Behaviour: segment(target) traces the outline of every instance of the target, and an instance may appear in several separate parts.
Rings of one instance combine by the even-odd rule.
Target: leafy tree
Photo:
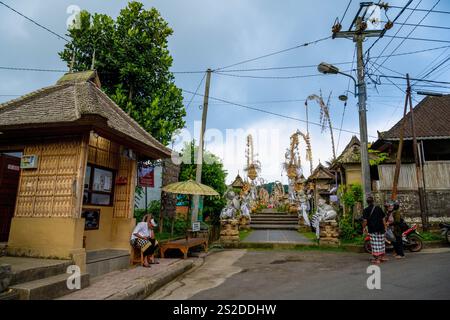
[[[102,84],[102,89],[124,110],[129,114],[147,131],[164,144],[168,144],[174,131],[185,126],[183,118],[186,115],[181,90],[174,85],[174,76],[169,70],[172,64],[172,58],[168,50],[168,37],[174,32],[154,7],[146,11],[142,3],[131,1],[120,13],[116,20],[104,14],[91,14],[85,10],[80,13],[78,26],[68,30],[71,41],[59,55],[70,67],[74,53],[73,71],[83,71],[91,69],[94,54],[94,67],[99,74]]]
[[[227,188],[225,181],[227,173],[222,164],[219,158],[210,152],[206,151],[204,153],[204,163],[202,169],[202,183],[211,187],[217,191],[222,196],[225,192]],[[195,180],[197,166],[193,160],[198,151],[198,147],[196,146],[194,141],[186,143],[182,151],[182,159],[191,159],[191,163],[182,163],[180,170],[180,181],[185,181],[190,179]],[[205,218],[209,216],[211,223],[218,223],[221,210],[226,204],[224,197],[205,197],[203,204],[203,215]],[[185,156],[190,153],[190,158]]]

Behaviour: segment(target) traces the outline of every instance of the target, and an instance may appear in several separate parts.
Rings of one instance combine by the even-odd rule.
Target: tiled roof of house
[[[242,178],[241,178],[239,174],[238,174],[235,179],[231,185],[232,187],[237,188],[242,188],[244,186],[244,182]]]
[[[171,150],[158,141],[147,132],[134,120],[116,104],[98,87],[100,83],[95,71],[65,74],[55,85],[43,88],[0,105],[0,131],[4,131],[11,127],[32,128],[53,124],[70,125],[77,125],[76,121],[84,116],[95,115],[106,119],[107,127],[114,132],[151,149],[162,157],[171,156]]]
[[[416,138],[450,138],[450,95],[445,95],[440,97],[430,96],[425,97],[421,102],[414,107],[414,119],[416,134]],[[395,140],[399,139],[402,124],[404,120],[403,118],[389,130],[385,132],[381,132],[379,138],[385,140]],[[408,112],[405,118],[404,137],[405,139],[412,138],[411,119],[410,112]]]
[[[334,179],[334,174],[324,166],[320,163],[319,164],[315,169],[314,169],[312,173],[308,178],[308,180],[327,179]]]

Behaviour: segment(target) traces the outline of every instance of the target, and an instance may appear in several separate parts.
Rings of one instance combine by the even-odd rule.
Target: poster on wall
[[[154,186],[154,167],[152,166],[147,166],[143,165],[139,167],[138,172],[138,183],[140,187],[149,187],[153,188]]]
[[[85,219],[85,230],[97,230],[99,229],[100,211],[101,210],[95,209],[84,209],[81,216]]]

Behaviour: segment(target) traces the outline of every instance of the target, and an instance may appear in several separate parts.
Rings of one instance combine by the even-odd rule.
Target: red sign
[[[138,182],[140,187],[154,187],[154,167],[150,166],[143,166],[139,168],[138,177]]]
[[[121,176],[120,176],[116,178],[116,184],[119,185],[125,185],[129,182],[128,181],[127,177]]]

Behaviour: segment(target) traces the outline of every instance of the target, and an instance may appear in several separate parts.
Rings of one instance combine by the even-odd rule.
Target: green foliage
[[[289,210],[289,204],[284,204],[280,205],[276,208],[277,210],[277,212],[288,212]]]
[[[352,226],[352,219],[351,215],[347,215],[342,217],[339,221],[340,234],[340,238],[343,240],[351,240],[358,235],[358,231]]]
[[[155,220],[155,221],[159,221],[160,214],[160,210],[161,206],[160,201],[156,200],[153,201],[152,200],[148,206],[147,211],[148,214],[152,214]],[[134,217],[136,218],[136,222],[141,222],[143,217],[145,214],[145,209],[135,209],[134,212]]]
[[[181,90],[175,86],[173,74],[169,70],[173,62],[168,49],[168,37],[172,35],[173,31],[155,8],[145,10],[143,4],[132,0],[120,13],[116,20],[104,14],[91,14],[85,10],[80,13],[80,28],[73,28],[67,31],[71,40],[59,54],[69,67],[75,50],[75,57],[73,71],[80,71],[90,70],[95,50],[95,63],[94,68],[98,71],[102,85],[102,89],[124,110],[155,138],[166,145],[171,141],[172,134],[178,129],[183,128],[185,124],[183,117],[186,115]]]
[[[341,195],[341,200],[344,205],[348,208],[353,208],[354,205],[358,202],[362,202],[363,198],[362,187],[360,184],[352,184],[354,185],[350,185],[350,189],[345,186],[340,186],[339,191]]]
[[[202,177],[201,179],[202,183],[211,187],[219,193],[219,195],[223,195],[227,188],[225,181],[227,173],[218,157],[208,151],[204,151],[204,163],[202,169]],[[182,151],[182,159],[184,159],[180,169],[180,181],[185,181],[191,179],[195,180],[196,170],[197,165],[193,161],[196,157],[198,150],[198,148],[193,140],[191,143],[186,143]],[[223,197],[204,197],[203,206],[203,215],[204,219],[209,218],[210,224],[218,224],[220,220],[220,213],[226,202]]]
[[[374,150],[370,148],[370,145],[368,151],[371,156],[372,154],[372,157],[369,157],[369,164],[372,166],[377,165],[384,162],[385,160],[389,158],[389,157],[388,153],[377,151],[379,150]],[[373,157],[374,156],[376,157]]]

